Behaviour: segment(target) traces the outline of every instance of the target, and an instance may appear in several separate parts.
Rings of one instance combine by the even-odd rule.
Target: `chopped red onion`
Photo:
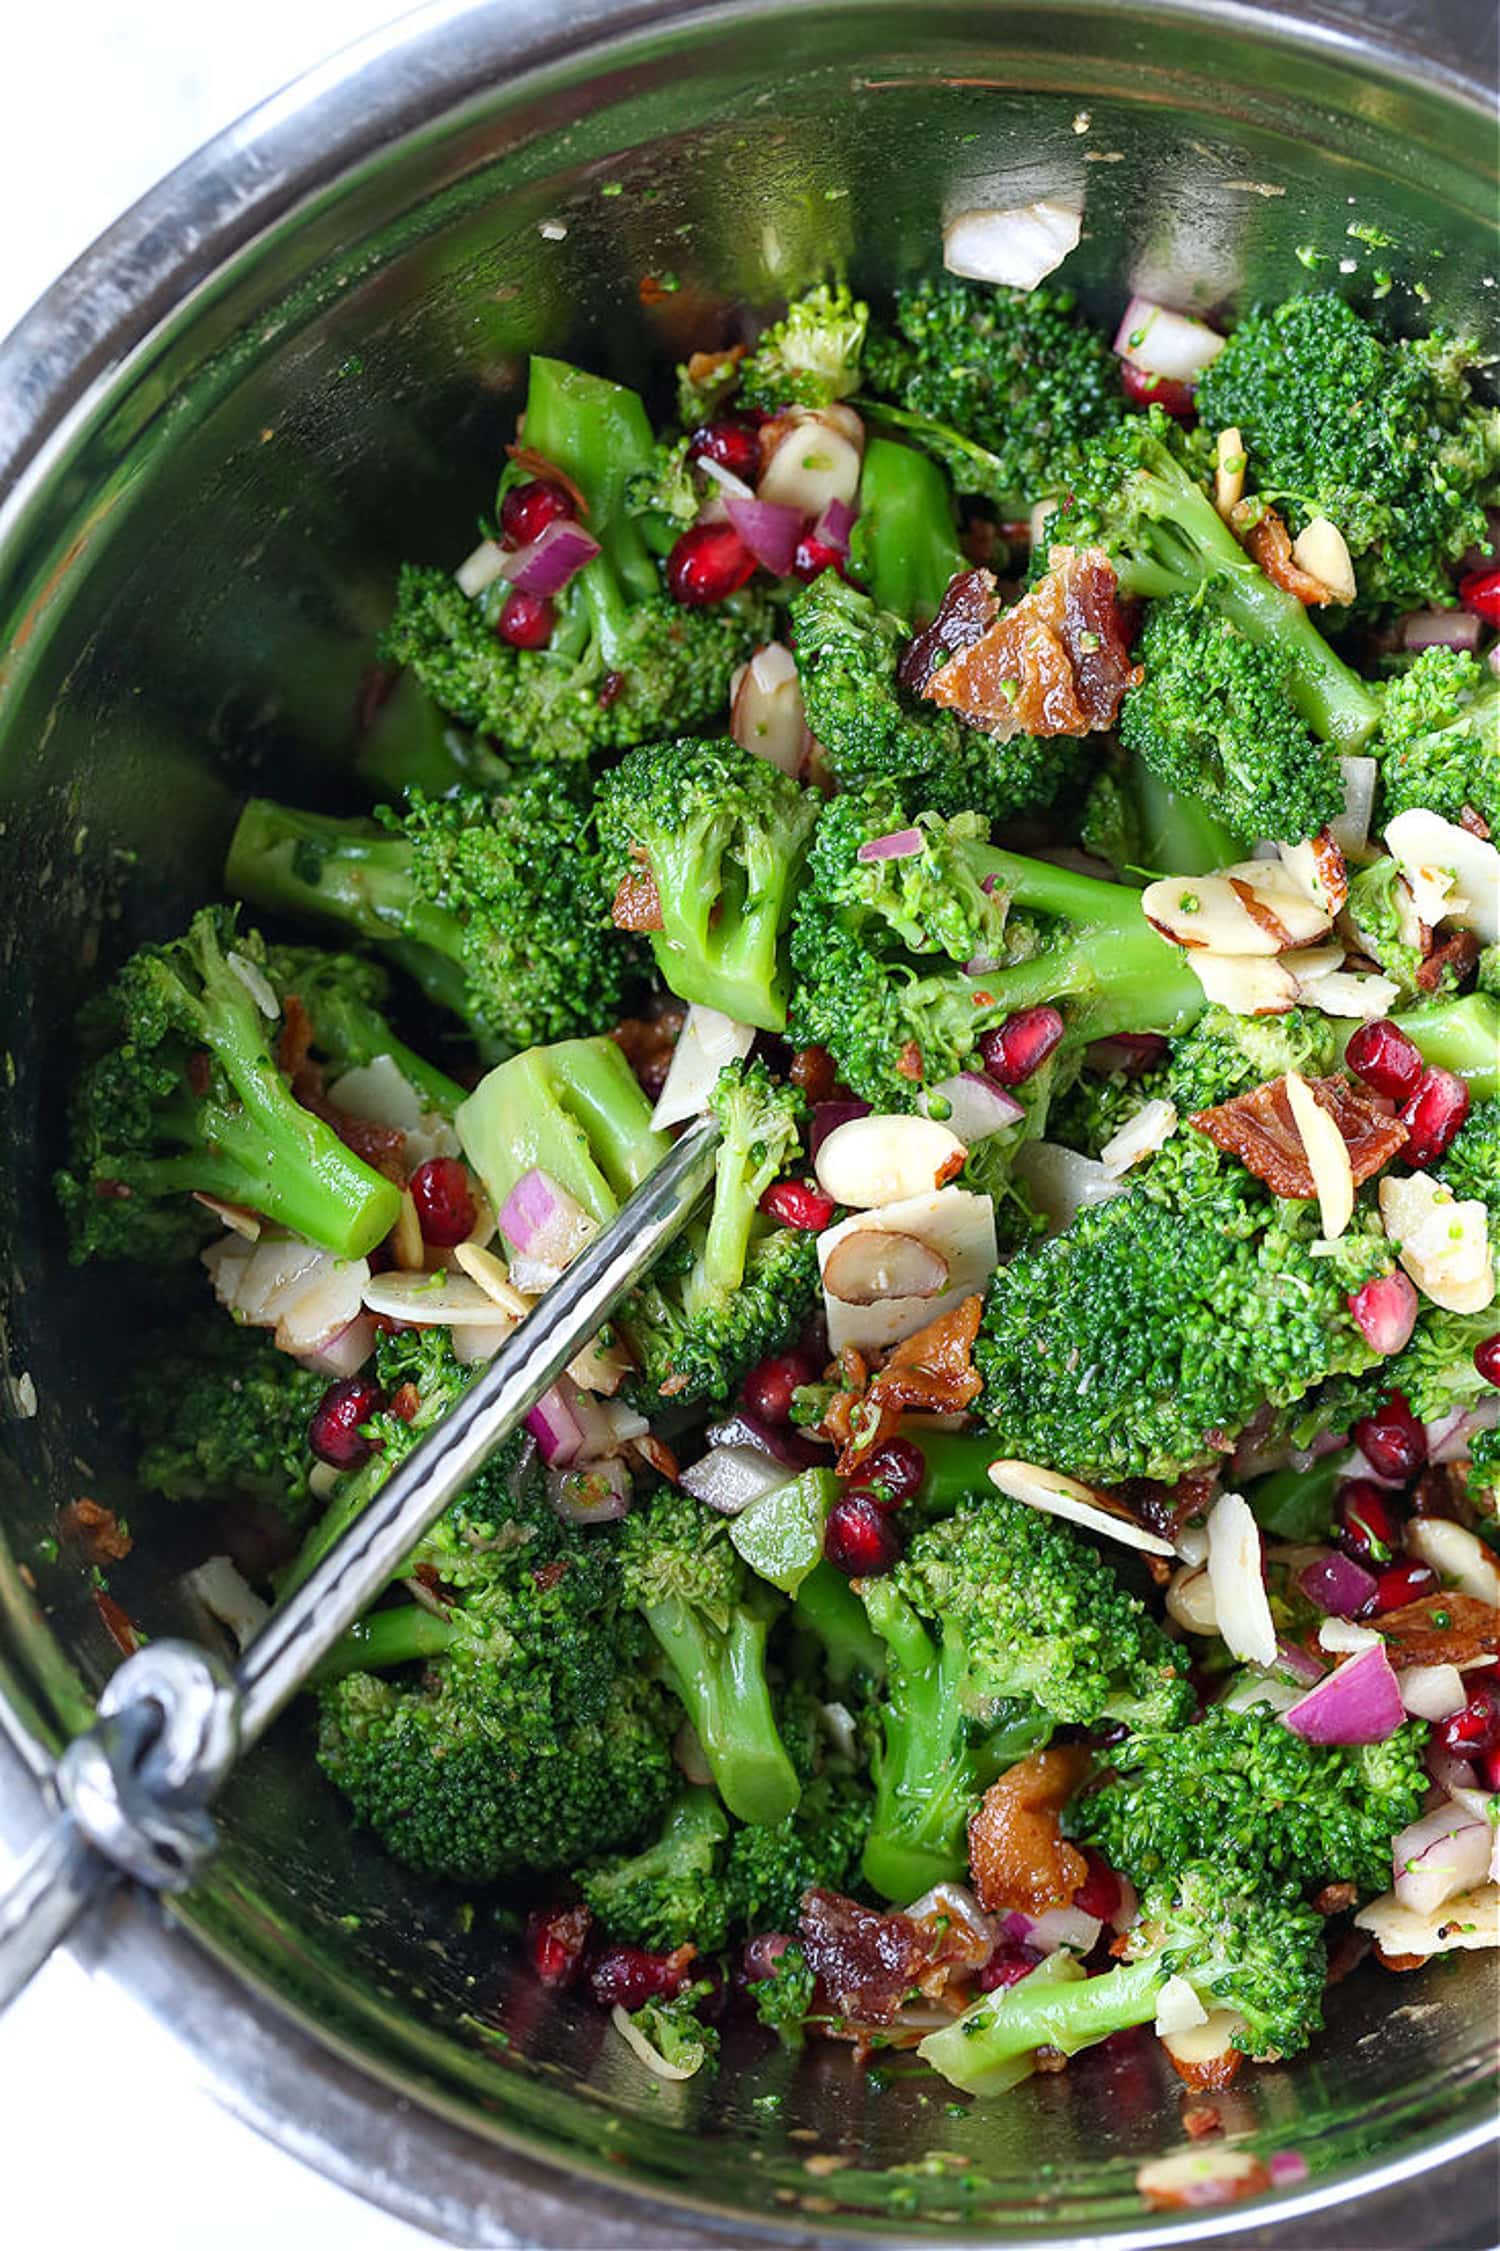
[[[722,1515],[735,1515],[765,1494],[789,1482],[787,1469],[753,1446],[715,1447],[680,1474],[680,1487]]]
[[[868,841],[858,847],[856,858],[860,863],[871,863],[916,856],[924,849],[924,837],[918,828],[905,828]]]
[[[499,574],[523,592],[549,597],[561,591],[572,578],[601,552],[599,544],[575,519],[558,517],[546,525],[535,540],[506,555]]]
[[[535,1439],[543,1462],[551,1469],[570,1466],[581,1452],[584,1441],[583,1427],[573,1403],[580,1396],[565,1375],[548,1390],[524,1418],[525,1427]]]
[[[368,1314],[361,1314],[350,1321],[315,1351],[297,1356],[301,1365],[316,1373],[335,1379],[347,1378],[358,1372],[375,1348],[375,1332],[373,1322]]]
[[[934,1096],[948,1103],[948,1114],[944,1121],[967,1147],[1000,1130],[1023,1120],[1026,1114],[1023,1104],[984,1073],[960,1073],[931,1087],[923,1098],[923,1108],[931,1115]]]
[[[1490,671],[1500,677],[1500,641],[1497,641],[1487,653],[1486,662]]]
[[[1494,1428],[1500,1420],[1500,1392],[1470,1407],[1456,1409],[1426,1427],[1429,1461],[1438,1464],[1465,1458],[1470,1450],[1473,1438],[1481,1432]]]
[[[749,1449],[760,1452],[793,1473],[798,1473],[808,1465],[803,1443],[792,1431],[777,1429],[750,1413],[742,1410],[712,1425],[704,1433],[710,1448]]]
[[[1177,313],[1147,298],[1136,296],[1129,300],[1112,345],[1117,356],[1149,375],[1175,381],[1192,381],[1219,355],[1226,339],[1193,316]]]
[[[1383,1643],[1356,1654],[1324,1677],[1283,1716],[1289,1730],[1313,1743],[1354,1746],[1384,1741],[1402,1725],[1406,1717],[1395,1674]]]
[[[809,1131],[809,1151],[811,1158],[815,1160],[823,1141],[840,1126],[850,1121],[871,1114],[871,1104],[851,1098],[846,1100],[818,1102],[814,1105]]]
[[[1278,1638],[1274,1670],[1288,1676],[1293,1680],[1309,1686],[1324,1677],[1327,1669],[1323,1662],[1310,1651],[1284,1638]]]
[[[1309,1564],[1298,1574],[1298,1585],[1311,1601],[1326,1614],[1346,1619],[1357,1618],[1375,1595],[1377,1582],[1374,1576],[1351,1558],[1337,1551],[1331,1551],[1314,1562]]]
[[[852,531],[859,511],[846,502],[836,498],[828,500],[813,529],[813,538],[843,554],[847,554]]]
[[[1460,650],[1475,650],[1482,630],[1479,615],[1459,610],[1447,611],[1426,610],[1409,614],[1401,620],[1399,630],[1401,642],[1406,649],[1415,651],[1431,647],[1445,647]]]
[[[726,500],[726,512],[730,522],[757,561],[774,577],[784,577],[790,574],[803,527],[803,517],[798,509],[788,504],[729,494]]]
[[[1282,2188],[1298,2185],[1307,2179],[1309,2174],[1308,2160],[1299,2152],[1290,2150],[1271,2153],[1267,2160],[1267,2169],[1273,2187]]]
[[[1453,1802],[1468,1812],[1484,1818],[1487,1814],[1491,1795],[1480,1788],[1476,1771],[1472,1763],[1462,1759],[1442,1745],[1435,1734],[1429,1737],[1425,1758],[1427,1770],[1437,1784]]]
[[[563,1269],[597,1231],[597,1224],[565,1189],[538,1167],[523,1174],[510,1191],[497,1216],[499,1228],[514,1250],[543,1267]]]
[[[617,1458],[570,1468],[550,1468],[545,1476],[549,1500],[558,1517],[567,1524],[582,1526],[618,1521],[630,1511],[633,1484],[627,1467]]]
[[[1065,1948],[1081,1956],[1089,1953],[1100,1937],[1103,1927],[1101,1920],[1076,1907],[1052,1908],[1036,1919],[1016,1910],[1007,1914],[1000,1921],[1000,1936],[1003,1943],[1027,1945],[1044,1954],[1053,1954]]]

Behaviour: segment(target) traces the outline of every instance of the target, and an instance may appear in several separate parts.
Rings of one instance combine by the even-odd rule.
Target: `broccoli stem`
[[[801,1582],[793,1602],[793,1621],[817,1639],[823,1654],[823,1669],[831,1686],[844,1689],[861,1680],[876,1682],[883,1678],[886,1662],[885,1647],[871,1628],[866,1612],[847,1580],[829,1563],[821,1560]]]
[[[499,791],[509,777],[507,764],[484,745],[483,739],[456,726],[408,671],[402,671],[384,697],[361,738],[354,762],[355,772],[377,802],[391,802],[413,788],[435,798],[460,787]]]
[[[1003,490],[1003,464],[995,454],[953,426],[868,396],[859,401],[864,416],[910,434],[920,446],[928,447],[944,464],[951,464],[953,478],[960,491],[986,497],[1000,506],[1009,506],[1014,514],[1024,516],[1030,503],[1023,495]]]
[[[1245,857],[1245,846],[1199,799],[1165,788],[1142,759],[1132,758],[1129,785],[1139,823],[1140,867],[1154,875],[1199,875],[1230,865]]]
[[[611,657],[611,634],[617,643],[628,600],[648,600],[660,592],[660,577],[640,528],[624,504],[629,478],[650,470],[656,452],[649,418],[638,393],[559,360],[532,356],[524,425],[525,445],[565,474],[584,496],[587,528],[602,545],[604,570],[596,560],[581,575],[607,665]]]
[[[375,1612],[353,1624],[337,1641],[310,1675],[309,1686],[319,1686],[354,1672],[379,1672],[446,1653],[458,1636],[454,1625],[417,1602]]]
[[[302,1585],[347,1529],[359,1517],[390,1474],[390,1465],[382,1452],[376,1451],[356,1470],[344,1477],[323,1515],[308,1530],[296,1554],[274,1580],[278,1601],[284,1601]]]
[[[956,537],[951,491],[940,467],[927,455],[878,435],[867,442],[860,480],[860,511],[851,539],[851,563],[879,607],[911,623],[924,624],[934,615],[953,576],[967,567]]]
[[[642,1614],[670,1666],[676,1691],[692,1722],[723,1802],[740,1821],[766,1825],[778,1823],[796,1809],[801,1788],[777,1727],[764,1665],[766,1637],[775,1607],[763,1589],[752,1589],[721,1628],[706,1622],[685,1600],[668,1597],[642,1605]]]
[[[937,1883],[961,1879],[967,1864],[966,1825],[977,1791],[977,1776],[966,1748],[961,1693],[968,1667],[963,1637],[950,1626],[936,1647],[917,1615],[888,1576],[860,1582],[857,1590],[872,1628],[887,1648],[891,1663],[883,1719],[883,1747],[876,1763],[876,1804],[860,1867],[867,1882],[885,1898],[906,1905]]]
[[[912,1504],[926,1518],[950,1515],[964,1499],[974,1496],[985,1497],[994,1492],[988,1474],[990,1464],[1001,1457],[993,1433],[946,1432],[917,1427],[902,1430],[919,1448],[926,1463],[925,1475]]]
[[[617,1043],[603,1036],[530,1049],[491,1070],[458,1109],[456,1124],[466,1156],[478,1172],[497,1213],[523,1174],[540,1168],[598,1222],[607,1224],[625,1199],[669,1153],[669,1137],[651,1129],[651,1106]]]
[[[1500,1002],[1482,992],[1471,992],[1459,1000],[1430,1002],[1400,1014],[1393,1020],[1416,1044],[1427,1064],[1452,1072],[1467,1083],[1473,1101],[1500,1098]],[[1343,1027],[1345,1040],[1353,1035],[1354,1024]]]
[[[283,974],[273,956],[273,971],[286,996],[299,996],[312,1023],[314,1047],[339,1057],[341,1071],[363,1067],[387,1056],[429,1109],[451,1120],[465,1097],[465,1090],[396,1036],[381,1011],[346,988],[338,988],[336,978],[298,977],[294,966]]]
[[[1002,2093],[1029,2073],[1036,2050],[1049,2045],[1067,2056],[1125,2029],[1153,2020],[1162,1980],[1161,1964],[1154,1957],[1122,1966],[1096,1977],[1085,1977],[1076,1963],[1064,1970],[1056,1954],[1017,1984],[982,1998],[952,2023],[921,2041],[917,2052],[951,2084],[977,2096]]]

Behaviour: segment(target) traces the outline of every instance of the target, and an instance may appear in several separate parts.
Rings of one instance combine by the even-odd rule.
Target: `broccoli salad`
[[[777,2040],[905,2050],[964,2095],[989,2099],[1127,2029],[1149,2028],[1194,2091],[1316,2040],[1326,1987],[1370,1954],[1390,1973],[1500,1941],[1500,565],[1500,416],[1470,384],[1476,349],[1452,333],[1401,339],[1330,293],[1252,310],[1230,333],[1136,298],[1110,342],[1063,292],[940,279],[873,310],[840,284],[813,289],[756,341],[693,353],[665,430],[633,389],[540,356],[473,552],[405,568],[362,705],[343,814],[254,798],[233,830],[219,903],[127,960],[87,1010],[61,1197],[75,1258],[175,1266],[202,1303],[138,1427],[140,1486],[177,1507],[202,1604],[241,1640],[307,1573],[699,1112],[723,1129],[705,1206],[323,1664],[300,1721],[331,1792],[405,1867],[503,1903],[541,1981],[605,2009],[642,2068],[674,2081],[713,2070],[727,2013]]]

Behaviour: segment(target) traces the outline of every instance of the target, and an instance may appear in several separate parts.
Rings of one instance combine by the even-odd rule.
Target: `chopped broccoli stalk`
[[[925,453],[876,435],[868,440],[863,459],[860,487],[860,511],[850,539],[850,563],[878,607],[912,624],[927,624],[935,614],[952,577],[968,566],[956,538],[952,495],[942,471]]]
[[[1106,767],[1093,779],[1085,804],[1079,839],[1085,849],[1111,863],[1120,879],[1145,883],[1161,875],[1202,875],[1243,859],[1246,846],[1199,797],[1167,787],[1141,757],[1129,757]]]
[[[873,789],[836,796],[821,817],[793,927],[791,1037],[827,1048],[851,1090],[885,1109],[912,1110],[923,1089],[961,1070],[986,1031],[1021,1009],[1054,1002],[1063,1009],[1068,1052],[1117,1030],[1175,1032],[1189,1025],[1204,1007],[1202,988],[1178,951],[1146,922],[1138,890],[988,846],[980,819],[971,813],[946,821],[928,812],[909,824],[893,791]],[[895,858],[861,859],[860,846],[910,825],[922,835],[922,851]],[[980,972],[965,966],[977,955],[997,965]]]
[[[195,1502],[242,1498],[268,1503],[295,1525],[311,1506],[309,1476],[314,1464],[307,1443],[308,1422],[324,1394],[326,1379],[278,1350],[264,1332],[221,1325],[210,1331],[200,1351],[153,1361],[149,1390],[133,1384],[134,1421],[145,1443],[135,1471],[140,1484],[173,1500]]]
[[[213,1228],[208,1214],[190,1200],[200,1194],[247,1207],[343,1258],[362,1257],[387,1234],[399,1215],[400,1191],[344,1146],[329,1126],[296,1100],[274,1054],[276,1031],[262,1010],[266,949],[256,933],[236,930],[230,911],[201,909],[182,938],[138,950],[86,1012],[80,1030],[93,1055],[75,1087],[70,1124],[70,1165],[56,1180],[68,1220],[74,1260],[124,1257],[160,1261],[189,1255]]]
[[[611,1220],[629,1195],[670,1152],[669,1138],[651,1128],[651,1106],[617,1042],[602,1036],[533,1048],[492,1069],[462,1104],[455,1121],[465,1154],[477,1172],[497,1213],[523,1175],[537,1168],[543,1171],[601,1225]]]
[[[884,1675],[886,1660],[885,1645],[871,1627],[865,1609],[847,1580],[827,1561],[818,1563],[800,1583],[793,1602],[793,1622],[817,1644],[823,1674],[829,1686],[838,1691],[877,1684]]]
[[[761,1196],[796,1161],[807,1104],[797,1087],[774,1080],[763,1062],[730,1063],[721,1071],[709,1101],[722,1135],[716,1160],[714,1193],[702,1250],[686,1286],[685,1302],[690,1315],[718,1306],[742,1284]]]
[[[464,1098],[464,1089],[399,1038],[387,1019],[389,980],[379,964],[354,955],[312,948],[272,947],[267,957],[267,975],[285,1006],[295,997],[309,1018],[312,1056],[331,1077],[366,1068],[381,1058],[389,1058],[423,1107],[450,1119]]]
[[[439,798],[454,789],[502,790],[512,778],[512,766],[480,737],[453,724],[410,672],[384,676],[379,703],[360,737],[353,770],[376,802],[399,802],[411,788]]]
[[[1130,1957],[1117,1968],[1095,1977],[1043,1975],[1044,1964],[1018,1983],[983,1997],[959,2018],[919,2043],[918,2054],[951,2083],[976,2096],[1001,2093],[1029,2073],[1043,2045],[1070,2056],[1118,2031],[1153,2021],[1161,1988],[1173,1974],[1187,1979],[1206,2008],[1232,2009],[1245,2020],[1237,2043],[1254,2056],[1286,2056],[1298,2052],[1321,2025],[1326,1962],[1322,1918],[1291,1889],[1238,1893],[1234,1877],[1208,1861],[1182,1869],[1175,1883],[1161,1885],[1143,1900],[1141,1918],[1130,1934]]]
[[[631,753],[602,782],[598,802],[606,892],[649,876],[660,919],[650,938],[658,969],[678,998],[718,1009],[739,1021],[774,1031],[785,1025],[786,988],[782,940],[819,800],[775,766],[730,742],[680,740],[656,744]]]
[[[842,399],[860,387],[862,355],[868,326],[868,306],[853,298],[847,286],[823,284],[791,303],[783,319],[766,330],[739,369],[738,402],[749,409],[773,413],[791,406],[821,408]]]
[[[610,1937],[650,1949],[667,1950],[691,1941],[704,1953],[724,1945],[730,1930],[729,1898],[722,1873],[723,1849],[731,1825],[714,1791],[701,1786],[686,1790],[670,1805],[660,1833],[634,1854],[589,1863],[576,1874],[586,1904]]]
[[[1177,456],[1170,424],[1155,410],[1132,416],[1080,464],[1071,482],[1071,498],[1049,519],[1049,541],[1104,546],[1115,566],[1122,594],[1161,601],[1177,596],[1204,603],[1255,648],[1277,647],[1289,669],[1286,693],[1313,736],[1342,753],[1358,752],[1376,727],[1379,706],[1366,686],[1322,638],[1299,599],[1267,579],[1218,514],[1212,500]]]
[[[1409,999],[1418,994],[1417,975],[1426,957],[1416,916],[1407,901],[1404,915],[1398,868],[1392,858],[1384,856],[1355,871],[1350,882],[1345,911],[1360,948]],[[1449,986],[1456,980],[1452,970],[1445,973]]]
[[[776,1596],[746,1568],[731,1545],[723,1518],[711,1517],[687,1495],[665,1489],[625,1519],[616,1553],[623,1598],[638,1606],[667,1663],[675,1690],[689,1714],[724,1805],[741,1821],[771,1824],[785,1819],[797,1805],[801,1787],[778,1729],[764,1663],[767,1632],[780,1607]]]
[[[1296,842],[1313,835],[1344,810],[1344,783],[1336,750],[1316,740],[1294,702],[1293,660],[1278,640],[1249,638],[1231,619],[1181,594],[1151,605],[1134,652],[1145,678],[1124,697],[1117,726],[1122,747],[1136,754],[1165,788],[1209,807],[1240,835]]]
[[[1389,341],[1343,300],[1331,294],[1313,294],[1254,311],[1239,323],[1198,384],[1197,403],[1205,428],[1239,428],[1258,489],[1286,511],[1294,531],[1321,514],[1338,526],[1353,556],[1361,610],[1405,609],[1453,600],[1449,565],[1488,536],[1484,505],[1500,479],[1500,413],[1473,396],[1468,375],[1481,362],[1477,344],[1442,331],[1422,339]]]
[[[463,1639],[463,1628],[449,1617],[440,1616],[421,1603],[403,1601],[392,1607],[374,1611],[348,1628],[318,1663],[311,1677],[311,1686],[320,1687],[357,1673],[380,1674],[445,1654]]]
[[[1500,828],[1500,679],[1472,652],[1434,646],[1420,652],[1408,669],[1389,682],[1382,699],[1380,732],[1375,747],[1379,759],[1383,820],[1417,807],[1430,810],[1455,823],[1469,805],[1493,828]]]

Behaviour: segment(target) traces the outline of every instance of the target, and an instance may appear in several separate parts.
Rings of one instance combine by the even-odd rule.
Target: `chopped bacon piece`
[[[119,1603],[103,1589],[96,1588],[93,1592],[93,1600],[96,1611],[104,1627],[124,1656],[133,1655],[139,1646],[138,1637],[132,1621]]]
[[[1346,1912],[1357,1904],[1360,1896],[1357,1886],[1349,1882],[1335,1882],[1324,1885],[1314,1896],[1312,1903],[1317,1912],[1324,1917],[1331,1917]]]
[[[905,1043],[896,1060],[894,1067],[897,1073],[913,1081],[919,1081],[923,1078],[924,1067],[921,1049],[915,1039]]]
[[[193,1052],[188,1059],[185,1073],[190,1091],[199,1100],[208,1094],[212,1081],[212,1059],[208,1051],[200,1049]]]
[[[590,511],[587,500],[579,486],[566,472],[539,453],[523,444],[511,443],[505,449],[510,461],[523,475],[553,484],[568,493],[579,516],[586,519]]]
[[[68,1503],[58,1513],[58,1529],[61,1537],[76,1542],[83,1550],[89,1562],[96,1565],[123,1560],[131,1551],[133,1543],[131,1535],[121,1524],[113,1512],[90,1497],[81,1497]]]
[[[928,1964],[929,1943],[915,1922],[903,1913],[878,1911],[834,1892],[814,1886],[803,1895],[799,1915],[799,1934],[806,1958],[838,2014],[871,2023],[889,2022]]]
[[[1003,741],[1025,730],[1038,737],[1081,736],[1114,725],[1124,693],[1143,677],[1141,668],[1130,665],[1127,633],[1115,573],[1102,549],[1054,548],[1051,570],[977,640],[931,673],[920,693]]]
[[[1293,558],[1291,537],[1284,522],[1274,509],[1242,500],[1231,513],[1230,521],[1255,563],[1272,583],[1295,596],[1305,606],[1323,606],[1336,599],[1330,587],[1300,568]]]
[[[614,896],[611,911],[612,924],[620,929],[643,933],[662,930],[664,926],[658,890],[651,869],[643,866],[632,870],[623,877]]]
[[[1397,1669],[1438,1664],[1463,1665],[1484,1655],[1500,1653],[1500,1610],[1478,1597],[1458,1592],[1437,1592],[1384,1614],[1378,1622],[1390,1662]]]
[[[980,1808],[970,1819],[968,1834],[972,1882],[981,1904],[989,1912],[1008,1910],[1037,1915],[1069,1904],[1089,1873],[1083,1853],[1063,1838],[1059,1815],[1090,1772],[1091,1754],[1082,1745],[1054,1746],[1030,1755],[1000,1776],[986,1791]]]
[[[1471,973],[1479,959],[1480,947],[1477,935],[1470,929],[1460,929],[1430,950],[1416,971],[1416,985],[1422,991],[1431,993],[1438,989],[1446,972],[1452,972],[1456,980],[1461,981]]]
[[[1192,1115],[1189,1122],[1225,1152],[1235,1156],[1277,1196],[1310,1201],[1317,1193],[1307,1154],[1291,1111],[1284,1078],[1279,1078],[1216,1106]],[[1332,1117],[1348,1150],[1354,1183],[1357,1188],[1379,1171],[1406,1143],[1407,1129],[1344,1076],[1309,1079],[1308,1083],[1317,1104]]]
[[[894,1433],[903,1412],[950,1413],[965,1410],[982,1389],[982,1379],[973,1367],[972,1355],[982,1309],[982,1299],[975,1294],[896,1345],[863,1396],[857,1416],[851,1411],[837,1473],[851,1476],[861,1460]]]
[[[1182,2115],[1183,2128],[1191,2139],[1202,2139],[1223,2131],[1223,2123],[1216,2106],[1210,2103],[1191,2102],[1184,2107]],[[1180,2076],[1187,2077],[1182,2067],[1169,2053],[1169,2057]]]
[[[989,570],[978,568],[956,574],[950,581],[931,624],[913,637],[903,653],[897,672],[900,684],[915,694],[924,694],[932,674],[950,658],[974,646],[994,623],[1000,608],[996,582]]]
[[[646,1018],[627,1018],[620,1021],[609,1035],[620,1047],[644,1091],[654,1100],[660,1095],[685,1018],[685,1009],[674,1005]]]
[[[1476,807],[1466,801],[1460,811],[1458,825],[1484,842],[1491,838],[1491,828],[1489,823]]]

